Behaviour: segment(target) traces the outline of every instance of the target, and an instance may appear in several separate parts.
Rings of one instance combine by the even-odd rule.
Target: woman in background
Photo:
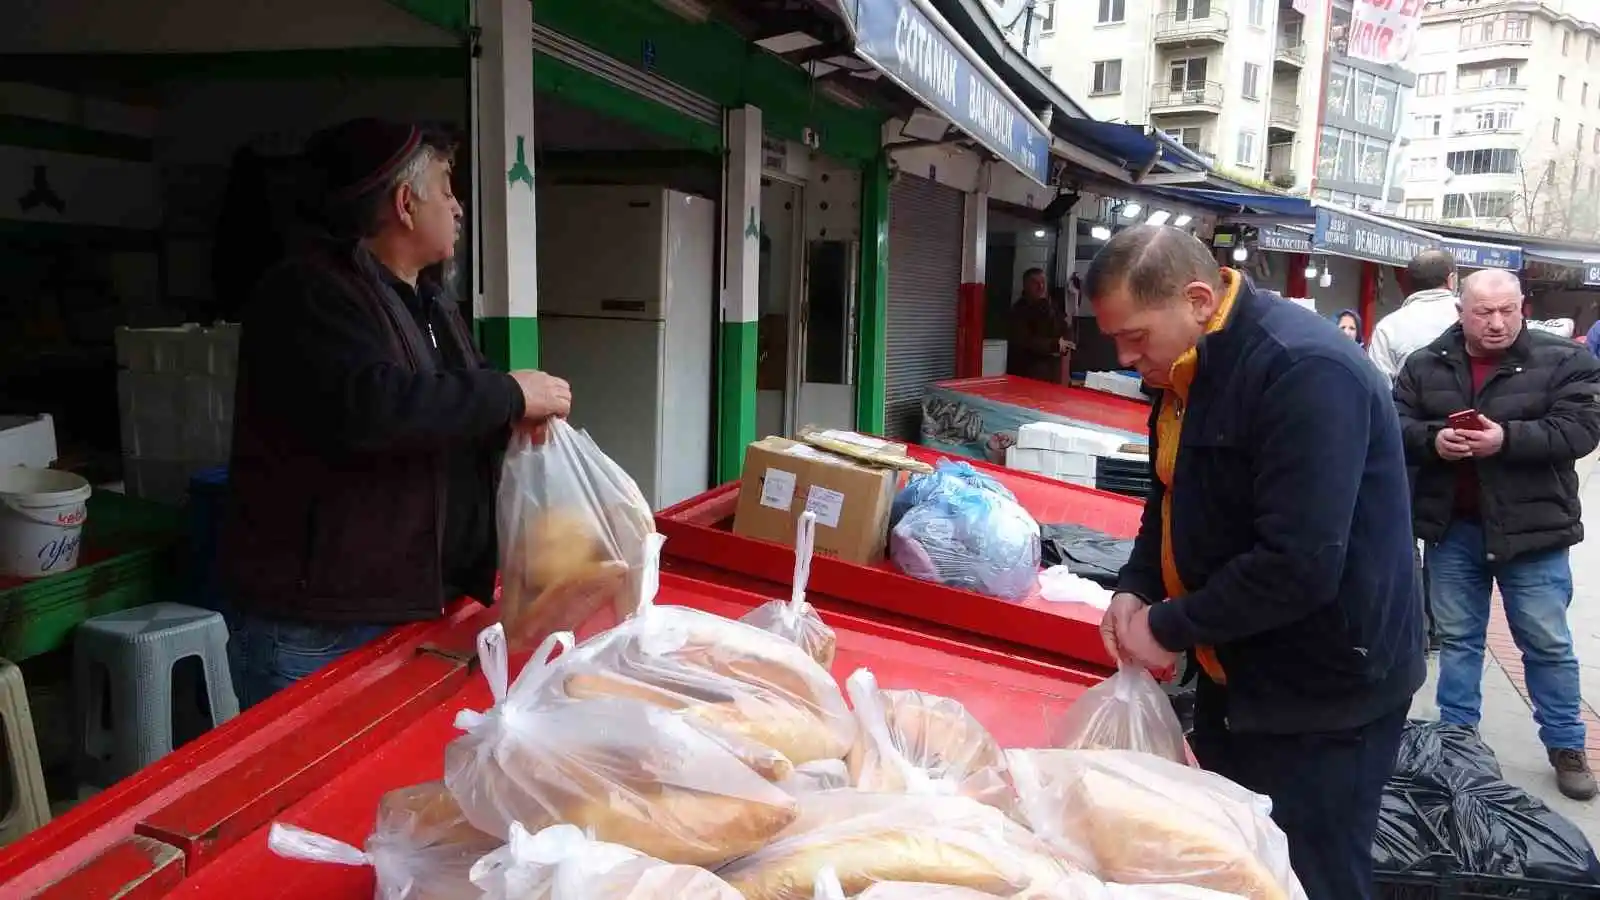
[[[1353,310],[1347,309],[1338,312],[1334,318],[1336,324],[1345,335],[1359,344],[1362,343],[1361,337],[1362,321],[1359,315]]]

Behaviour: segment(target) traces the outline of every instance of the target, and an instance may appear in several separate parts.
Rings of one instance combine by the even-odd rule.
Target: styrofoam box
[[[1010,468],[1028,472],[1037,473],[1043,472],[1043,453],[1048,452],[1034,448],[1027,448],[1019,446],[1012,446],[1007,448],[1006,455],[1006,465]]]
[[[1094,478],[1096,471],[1096,456],[1088,453],[1074,452],[1045,451],[1043,461],[1049,474],[1056,476]]]
[[[120,371],[118,376],[119,410],[123,453],[127,456],[156,460],[176,460],[185,458],[184,445],[185,376],[181,374],[132,371]]]
[[[21,465],[36,468],[46,468],[56,461],[58,452],[52,416],[48,413],[36,416],[0,416],[0,467]]]
[[[1050,422],[1025,423],[1018,429],[1016,446],[1031,449],[1051,450],[1066,453],[1085,453],[1095,455],[1103,455],[1118,452],[1127,439],[1121,436],[1085,428]]]
[[[1142,401],[1146,399],[1140,388],[1140,379],[1117,372],[1089,372],[1085,379],[1085,387]]]

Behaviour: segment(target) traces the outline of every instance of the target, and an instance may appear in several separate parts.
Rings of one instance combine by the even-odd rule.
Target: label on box
[[[762,506],[787,511],[791,508],[796,486],[796,477],[794,473],[768,467],[762,481],[760,502]]]
[[[845,498],[843,493],[819,486],[814,485],[809,489],[805,509],[816,514],[818,526],[837,528],[839,523]]]
[[[834,440],[858,446],[874,451],[882,450],[891,446],[890,442],[847,431],[827,430],[820,433],[820,437]]]

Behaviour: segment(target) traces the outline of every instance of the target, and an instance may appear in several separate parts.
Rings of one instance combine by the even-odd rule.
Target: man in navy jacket
[[[1085,282],[1101,331],[1116,340],[1120,360],[1159,392],[1151,419],[1152,486],[1134,549],[1101,628],[1110,653],[1131,663],[1159,670],[1189,652],[1199,676],[1192,748],[1200,764],[1272,799],[1275,819],[1288,836],[1292,863],[1311,900],[1362,900],[1373,896],[1372,846],[1382,787],[1392,770],[1409,703],[1425,676],[1422,612],[1413,592],[1413,551],[1405,458],[1389,386],[1356,345],[1318,315],[1253,287],[1238,271],[1218,268],[1203,243],[1176,228],[1136,225],[1113,238],[1092,262]]]

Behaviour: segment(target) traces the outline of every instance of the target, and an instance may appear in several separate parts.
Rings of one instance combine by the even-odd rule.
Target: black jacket
[[[1170,504],[1173,551],[1186,596],[1154,605],[1149,622],[1157,640],[1172,651],[1213,645],[1227,676],[1226,714],[1232,730],[1289,734],[1337,730],[1364,725],[1403,706],[1425,678],[1421,608],[1413,591],[1413,553],[1403,451],[1388,382],[1369,364],[1360,347],[1315,313],[1247,285],[1243,285],[1228,324],[1199,343],[1199,364],[1186,406],[1171,493],[1154,477],[1132,556],[1118,587],[1152,601],[1166,600],[1161,567],[1161,509]],[[1158,403],[1152,413],[1151,456],[1159,454]]]
[[[1454,515],[1457,465],[1477,466],[1486,551],[1490,561],[1507,561],[1523,554],[1572,546],[1583,539],[1578,480],[1573,463],[1593,451],[1600,439],[1600,362],[1570,339],[1525,327],[1475,398],[1462,329],[1458,324],[1406,360],[1393,392],[1402,424],[1408,459],[1417,469],[1414,499],[1415,535],[1430,542],[1442,539]],[[1438,456],[1434,440],[1450,414],[1472,407],[1505,429],[1502,451],[1490,458],[1449,463]]]
[[[228,508],[220,549],[223,577],[235,606],[248,613],[293,620],[384,624],[437,617],[445,602],[447,513],[461,501],[493,510],[496,451],[504,450],[509,425],[522,416],[523,399],[514,379],[485,365],[452,302],[433,285],[424,284],[413,310],[373,256],[352,245],[322,244],[303,251],[264,276],[243,319]],[[458,553],[453,588],[489,600],[495,569],[493,516],[472,547]]]

